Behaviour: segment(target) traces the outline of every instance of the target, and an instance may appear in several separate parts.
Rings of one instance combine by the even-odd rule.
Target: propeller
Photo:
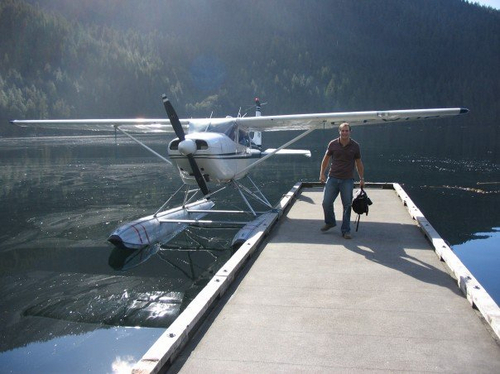
[[[179,119],[175,110],[165,94],[161,96],[169,119],[175,133],[180,140],[178,148],[180,153],[186,156],[193,172],[195,179],[200,189],[205,196],[210,193],[209,189],[198,165],[194,157],[197,148],[196,144],[193,140],[185,138],[185,134]]]

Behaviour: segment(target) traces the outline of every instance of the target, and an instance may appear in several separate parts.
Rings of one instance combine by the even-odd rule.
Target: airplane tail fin
[[[261,149],[262,145],[262,132],[253,132],[251,135],[251,139],[252,145],[259,149]],[[261,104],[259,98],[255,98],[255,105],[256,109],[255,116],[260,118],[261,114]]]

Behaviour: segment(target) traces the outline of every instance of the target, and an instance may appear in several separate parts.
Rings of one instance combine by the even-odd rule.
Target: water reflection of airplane
[[[139,132],[157,132],[172,128],[177,136],[168,146],[169,157],[175,165],[184,184],[154,214],[123,225],[111,233],[108,240],[119,247],[138,249],[166,243],[191,225],[201,225],[212,226],[229,224],[243,226],[233,241],[234,247],[242,243],[257,226],[255,221],[265,219],[265,215],[273,211],[273,207],[248,175],[251,170],[275,154],[290,154],[310,156],[310,151],[286,149],[316,129],[334,128],[345,121],[354,126],[363,126],[391,122],[404,122],[413,120],[434,119],[468,113],[466,108],[452,108],[326,113],[265,116],[260,115],[260,102],[256,98],[256,117],[239,116],[233,118],[179,119],[171,103],[164,94],[163,102],[169,119],[91,119],[69,120],[13,120],[12,123],[23,126],[33,125],[44,127],[90,128],[95,129],[113,127],[167,163],[173,164],[130,133]],[[246,210],[214,210],[216,198],[227,186],[231,186],[238,192],[247,208]],[[262,150],[262,131],[303,130],[300,134],[278,148]],[[174,197],[184,191],[183,203],[175,208],[164,210]],[[203,219],[208,215],[222,214],[231,218],[225,221],[218,219]],[[243,221],[232,219],[236,215],[246,215],[252,219]],[[265,207],[263,212],[256,209],[255,204]],[[184,128],[190,129],[187,136]],[[201,194],[199,201],[194,199]]]
[[[184,238],[191,244],[197,243],[199,247],[189,248],[185,244],[181,246],[170,243],[168,245],[168,251],[161,247],[160,243],[150,245],[137,249],[133,249],[122,246],[115,246],[111,252],[108,261],[109,266],[115,270],[120,271],[127,271],[145,262],[151,257],[155,255],[173,269],[192,281],[203,279],[209,274],[213,273],[213,265],[218,262],[220,256],[224,257],[224,248],[221,240],[221,247],[217,248],[207,243],[198,243],[199,237],[195,237],[196,234],[191,233]],[[192,258],[195,253],[197,258]]]

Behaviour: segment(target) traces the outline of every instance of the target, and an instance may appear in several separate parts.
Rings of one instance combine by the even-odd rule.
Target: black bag
[[[357,195],[354,198],[352,202],[352,208],[354,212],[358,214],[356,227],[356,231],[358,231],[360,218],[361,214],[365,214],[368,215],[369,209],[369,205],[372,205],[372,202],[366,193],[363,188],[361,188]]]

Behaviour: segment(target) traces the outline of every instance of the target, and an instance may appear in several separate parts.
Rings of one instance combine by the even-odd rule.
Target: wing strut
[[[279,151],[296,142],[315,130],[315,128],[311,128],[281,146],[257,161],[243,169],[237,174],[236,173],[235,179],[242,174],[244,174],[248,172],[248,171],[277,153]]]
[[[117,130],[121,132],[125,135],[144,148],[158,157],[169,164],[172,165],[172,163],[167,159],[146,145],[142,142],[131,135],[125,131],[121,129],[118,125],[114,125],[116,131]]]

